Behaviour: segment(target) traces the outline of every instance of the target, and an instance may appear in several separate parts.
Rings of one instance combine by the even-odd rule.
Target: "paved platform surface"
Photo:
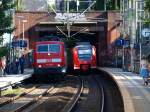
[[[12,85],[13,84],[18,83],[32,76],[33,70],[34,69],[25,69],[24,72],[24,74],[11,74],[3,76],[0,75],[0,88],[2,88],[8,85]]]
[[[138,75],[140,74],[136,74],[129,72],[125,72],[121,69],[117,68],[98,68],[100,69],[107,72],[114,78],[118,85],[121,91],[123,98],[125,110],[125,112],[150,112],[150,82],[148,86],[144,86],[143,83],[143,79]]]

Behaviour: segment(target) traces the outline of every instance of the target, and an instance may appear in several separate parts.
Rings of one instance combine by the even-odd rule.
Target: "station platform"
[[[118,86],[121,91],[122,97],[123,97],[125,112],[150,112],[150,82],[148,86],[144,86],[142,77],[139,76],[139,74],[137,74],[130,72],[125,72],[121,69],[117,68],[98,68],[101,70],[106,72],[112,76],[112,77],[116,82]]]
[[[33,69],[25,69],[24,72],[24,74],[11,74],[7,75],[7,74],[3,76],[0,76],[0,89],[2,89],[8,86],[9,86],[19,83],[24,80],[31,77],[33,73]]]

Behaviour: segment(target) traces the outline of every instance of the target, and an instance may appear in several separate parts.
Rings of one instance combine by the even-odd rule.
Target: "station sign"
[[[115,46],[118,47],[122,47],[124,44],[124,39],[117,39],[115,42]]]
[[[143,37],[149,37],[150,35],[150,29],[148,28],[144,28],[141,33]]]
[[[27,40],[16,40],[12,42],[12,47],[21,47],[22,48],[27,47]]]
[[[118,47],[119,48],[124,46],[126,48],[130,47],[130,40],[122,39],[117,39],[115,42],[115,47]]]

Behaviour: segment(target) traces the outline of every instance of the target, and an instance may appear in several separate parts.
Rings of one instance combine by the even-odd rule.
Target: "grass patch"
[[[22,93],[23,88],[19,87],[18,88],[12,89],[10,88],[6,90],[2,91],[2,96],[6,96],[11,97],[16,96]]]

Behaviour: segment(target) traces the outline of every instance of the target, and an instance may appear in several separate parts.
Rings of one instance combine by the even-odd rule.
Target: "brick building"
[[[71,32],[72,34],[75,33],[85,27],[87,28],[83,35],[81,32],[79,35],[76,35],[77,39],[79,37],[84,39],[82,40],[90,40],[97,48],[98,59],[98,63],[99,65],[103,65],[107,63],[105,60],[110,59],[109,57],[113,57],[111,56],[116,54],[114,54],[114,43],[117,38],[120,37],[120,34],[118,30],[117,29],[119,26],[119,22],[117,21],[120,17],[119,12],[109,11],[111,12],[89,12],[85,14],[85,15],[88,20],[86,21],[92,21],[92,24],[84,23],[81,22],[80,24],[72,25],[71,28]],[[18,39],[22,39],[24,34],[24,38],[28,41],[28,48],[31,49],[33,48],[33,43],[38,39],[43,37],[46,35],[48,35],[60,33],[60,31],[56,28],[56,24],[54,24],[55,22],[59,26],[55,19],[55,15],[56,16],[52,11],[50,14],[46,12],[16,12],[15,15],[15,25],[16,29],[14,33],[14,40]],[[62,30],[66,33],[67,33],[67,31],[64,25],[64,24],[61,23],[60,26]],[[28,21],[25,23],[24,24],[24,31],[26,31],[23,34],[23,25],[22,20],[24,19]],[[95,21],[94,17],[95,18],[104,18],[104,19],[97,21],[99,22],[94,23]],[[93,18],[92,20],[89,18]],[[19,22],[20,20],[20,24],[19,26]],[[87,35],[86,33],[87,30]]]

